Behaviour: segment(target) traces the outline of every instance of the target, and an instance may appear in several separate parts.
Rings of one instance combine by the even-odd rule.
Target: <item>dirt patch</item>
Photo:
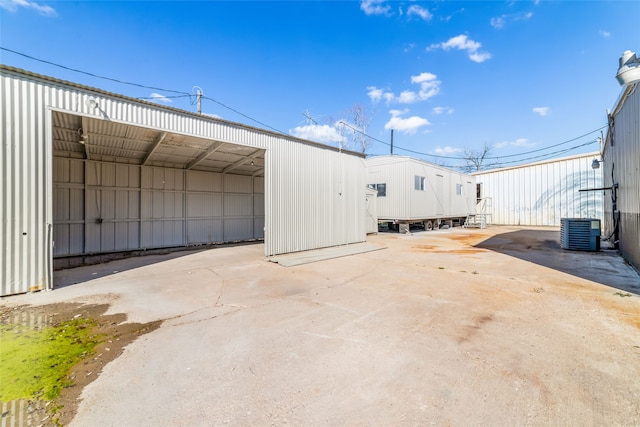
[[[454,234],[447,236],[448,239],[460,242],[469,246],[473,246],[479,243],[492,236],[488,234],[481,234],[461,234],[460,235]]]
[[[415,245],[411,248],[421,252],[426,252],[442,254],[473,254],[487,252],[487,250],[483,249],[466,248],[462,249],[449,249],[451,250],[443,249],[435,249],[439,246],[429,245]]]
[[[2,402],[2,425],[49,426],[67,425],[73,418],[77,410],[82,389],[98,377],[104,366],[122,354],[124,347],[140,336],[160,327],[161,321],[152,322],[144,324],[134,323],[126,323],[126,314],[105,315],[109,305],[88,305],[68,303],[61,303],[39,306],[0,307],[0,320],[3,324],[18,323],[37,329],[49,326],[55,326],[73,319],[83,318],[95,321],[94,333],[99,341],[94,350],[73,367],[67,377],[69,385],[63,388],[58,396],[52,401],[34,399]]]
[[[413,248],[419,251],[431,251],[437,246],[429,245],[416,245],[411,248]]]

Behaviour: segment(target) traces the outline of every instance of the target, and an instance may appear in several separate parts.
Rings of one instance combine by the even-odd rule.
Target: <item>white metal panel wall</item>
[[[184,228],[184,200],[185,194],[184,171],[175,169],[155,167],[141,167],[141,174],[141,248],[150,248],[180,246],[185,245]]]
[[[139,228],[140,184],[139,167],[130,165],[94,162],[90,161],[85,163],[86,182],[85,201],[85,247],[83,253],[94,253],[120,251],[139,247]]]
[[[0,71],[2,146],[0,169],[3,191],[1,199],[2,227],[0,251],[2,295],[26,292],[32,289],[41,289],[51,283],[52,236],[52,142],[51,109],[111,121],[266,149],[264,238],[266,256],[290,252],[364,241],[366,237],[364,222],[365,196],[364,164],[362,158],[310,143],[237,124],[210,119],[102,92],[85,87],[3,67]],[[172,193],[175,201],[176,190],[156,187],[157,181],[145,187],[140,207],[144,212],[140,234],[144,244],[176,243],[187,238],[177,219],[186,213],[174,211],[170,213],[176,221],[162,221],[156,217],[159,211],[168,212]],[[113,192],[129,191],[127,187],[114,187]],[[91,108],[90,98],[96,101],[100,108]],[[254,225],[259,225],[260,218],[255,218]]]
[[[253,222],[254,238],[259,239],[264,238],[265,216],[265,207],[264,184],[264,177],[254,177],[253,180]]]
[[[53,237],[54,243],[53,256],[65,256],[84,253],[85,229],[85,172],[84,161],[76,159],[54,157],[53,162]]]
[[[276,144],[266,153],[265,196],[265,204],[267,215],[265,223],[265,247],[266,255],[272,255],[364,241],[367,236],[364,222],[365,196],[364,164],[362,159],[345,153],[340,153],[329,150],[319,150],[311,146],[300,144]]]
[[[477,182],[481,185],[481,197],[491,197],[491,217],[489,221],[494,224],[510,225],[559,226],[561,218],[602,218],[602,192],[580,192],[581,189],[593,189],[602,187],[602,169],[591,169],[592,160],[599,155],[592,153],[567,158],[550,160],[546,162],[476,173]]]
[[[640,269],[640,96],[639,83],[635,83],[624,89],[613,113],[613,121],[612,126],[608,131],[603,154],[604,187],[611,187],[614,183],[618,183],[616,206],[619,216],[618,232],[619,238],[619,248],[622,255],[638,269]],[[607,191],[604,196],[604,234],[606,238],[612,235],[616,224],[613,219],[612,191]]]
[[[54,97],[59,97],[62,103],[65,97],[36,82],[13,78],[2,75],[0,79],[0,130],[2,146],[0,153],[0,185],[2,189],[0,200],[0,295],[8,295],[46,288],[51,282],[51,263],[52,205],[48,200],[52,191],[51,160],[50,118],[43,106]]]

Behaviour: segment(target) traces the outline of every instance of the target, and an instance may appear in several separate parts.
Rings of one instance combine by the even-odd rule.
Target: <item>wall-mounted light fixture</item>
[[[594,159],[591,165],[592,169],[599,169],[600,167],[600,161],[597,160],[599,159]]]

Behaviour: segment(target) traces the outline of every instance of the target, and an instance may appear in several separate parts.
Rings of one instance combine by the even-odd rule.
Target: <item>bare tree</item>
[[[463,153],[464,162],[461,168],[463,172],[468,173],[476,172],[490,168],[499,166],[498,162],[490,162],[491,158],[489,156],[493,148],[485,142],[480,150],[465,149]]]
[[[345,137],[346,141],[344,145],[348,149],[354,151],[358,151],[364,154],[372,143],[371,139],[367,135],[367,130],[371,120],[371,116],[369,110],[364,105],[356,103],[350,108],[345,110],[343,122],[346,124],[341,131]]]

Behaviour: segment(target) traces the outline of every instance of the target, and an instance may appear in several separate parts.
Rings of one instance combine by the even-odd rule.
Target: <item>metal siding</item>
[[[550,160],[544,163],[537,163],[510,168],[486,171],[475,174],[478,180],[483,186],[483,197],[492,197],[492,223],[503,225],[530,225],[559,226],[561,217],[583,217],[602,218],[602,202],[591,192],[582,192],[578,190],[602,187],[602,169],[594,170],[590,167],[595,153],[590,153],[567,158]]]
[[[49,263],[48,224],[51,224],[51,208],[46,207],[45,189],[50,187],[50,167],[46,165],[50,147],[46,144],[45,131],[47,120],[42,101],[42,92],[38,85],[27,81],[2,78],[0,85],[0,102],[3,149],[0,165],[0,179],[3,184],[3,194],[0,200],[0,211],[2,215],[0,250],[1,269],[0,276],[1,296],[41,289],[49,285],[48,277]]]
[[[614,182],[618,183],[617,196],[617,209],[620,213],[619,230],[619,248],[622,256],[640,270],[640,97],[639,82],[624,88],[613,112],[613,125],[608,131],[606,142],[603,152],[603,159],[604,187],[611,187]],[[611,191],[607,191],[603,194],[605,210],[603,228],[605,238],[613,235],[614,227]]]
[[[475,178],[435,165],[415,159],[401,156],[380,156],[366,160],[368,178],[367,184],[386,183],[386,197],[378,197],[376,203],[378,218],[383,219],[412,220],[441,217],[464,217],[475,210]],[[415,190],[415,176],[425,177],[425,191]],[[456,195],[456,184],[463,184],[462,195]],[[468,180],[472,184],[465,184]]]
[[[205,119],[186,112],[155,106],[85,87],[4,67],[0,71],[1,107],[3,144],[0,177],[4,185],[0,207],[3,217],[1,233],[1,295],[20,293],[49,286],[51,250],[48,227],[53,224],[52,165],[52,110],[109,122],[166,131],[266,150],[264,187],[265,199],[265,256],[365,241],[366,237],[364,219],[365,205],[365,168],[362,158],[330,148],[234,123]],[[184,220],[178,219],[156,219],[152,209],[169,209],[161,201],[167,194],[167,188],[152,188],[158,177],[144,176],[143,166],[140,214],[139,241],[142,247],[186,244]],[[119,248],[125,240],[130,243],[136,239],[131,226],[107,226],[105,233],[87,217],[85,245],[94,250],[100,250],[103,237],[108,247]],[[103,169],[100,177],[87,176],[103,187],[108,180],[116,181],[116,170]],[[102,190],[95,189],[85,194],[85,206],[102,201]],[[95,99],[100,108],[90,108],[89,98]],[[113,160],[118,153],[114,151],[101,158]],[[184,178],[183,171],[168,178]],[[172,183],[173,191],[182,186],[178,183]]]
[[[265,192],[266,203],[265,232],[265,255],[272,255],[364,241],[366,237],[363,221],[364,213],[364,194],[365,188],[363,163],[361,159],[345,153],[339,153],[328,150],[318,150],[303,144],[281,143],[274,144],[272,149],[266,153]]]
[[[82,253],[84,248],[84,171],[84,162],[76,159],[60,158],[54,158],[53,193],[53,239],[54,243],[53,256],[65,256]]]

